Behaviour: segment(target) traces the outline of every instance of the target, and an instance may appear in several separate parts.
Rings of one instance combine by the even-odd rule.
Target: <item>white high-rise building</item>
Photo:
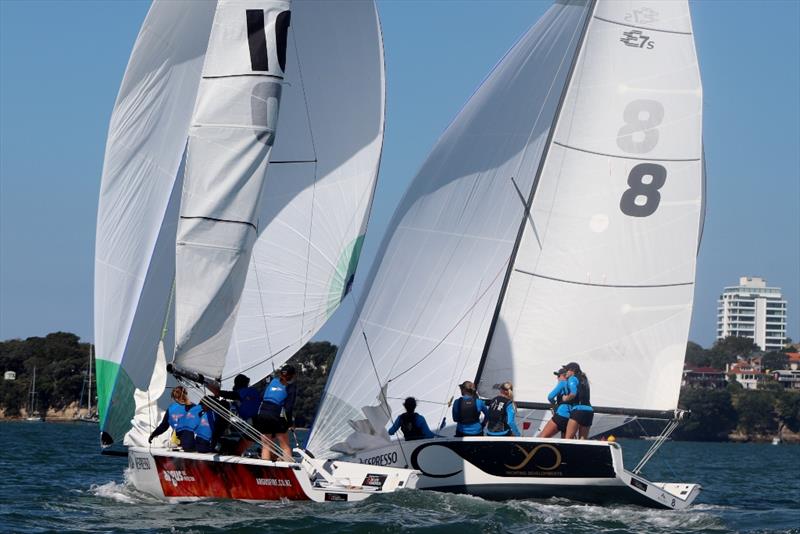
[[[764,351],[772,351],[782,349],[786,335],[787,302],[783,300],[780,288],[767,287],[766,280],[758,277],[741,277],[738,286],[725,287],[718,303],[717,340],[730,336],[736,336],[750,338]]]

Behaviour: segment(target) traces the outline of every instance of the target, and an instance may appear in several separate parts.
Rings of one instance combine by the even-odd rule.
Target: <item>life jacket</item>
[[[457,421],[463,425],[478,423],[480,421],[476,398],[470,396],[470,397],[460,397],[459,416],[459,420]]]
[[[246,387],[238,390],[238,392],[240,399],[238,407],[238,413],[239,417],[245,420],[249,419],[258,413],[261,400],[260,397],[260,393],[256,387]]]
[[[288,396],[286,385],[282,384],[279,378],[274,378],[269,383],[264,392],[262,401],[274,404],[279,406],[283,406]]]
[[[203,407],[199,405],[196,405],[191,408],[190,412],[196,417],[198,422],[195,431],[196,437],[201,438],[207,441],[211,442],[213,437],[214,421],[214,416],[213,412],[208,411]]]
[[[487,430],[494,433],[505,432],[510,430],[507,420],[507,414],[506,407],[512,400],[502,396],[497,396],[492,400],[488,410],[487,425]]]
[[[400,415],[401,423],[400,427],[406,440],[412,440],[421,439],[424,437],[422,429],[416,423],[417,418],[415,413],[409,413],[407,412]]]
[[[170,425],[176,433],[186,430],[194,431],[198,423],[198,419],[195,413],[191,413],[191,408],[196,405],[189,407],[174,401],[168,408],[169,420]]]
[[[578,378],[578,385],[576,397],[571,400],[568,404],[575,405],[580,405],[591,406],[590,397],[590,387],[587,379],[584,375]]]

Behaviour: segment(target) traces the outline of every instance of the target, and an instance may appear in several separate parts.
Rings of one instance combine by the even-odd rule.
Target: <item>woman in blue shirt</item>
[[[171,427],[177,436],[182,449],[187,452],[195,452],[195,447],[194,432],[198,423],[197,415],[190,410],[195,406],[189,399],[188,393],[183,386],[178,386],[173,389],[171,396],[173,402],[168,408],[160,424],[150,435],[148,441],[151,443],[153,439]]]
[[[412,396],[405,399],[403,406],[407,409],[405,413],[399,415],[388,431],[389,435],[393,435],[399,430],[401,430],[406,441],[433,438],[434,436],[427,423],[424,417],[415,413],[416,401]]]
[[[590,400],[590,390],[588,378],[577,363],[571,362],[564,366],[565,371],[566,370],[568,393],[562,400],[571,404],[570,419],[567,426],[566,439],[572,439],[577,436],[580,439],[587,439],[593,420],[593,410]]]
[[[562,400],[569,392],[567,382],[566,369],[562,368],[553,373],[558,377],[558,382],[551,392],[547,396],[548,400],[553,406],[553,416],[546,424],[537,437],[550,438],[560,431],[562,439],[565,437],[570,416],[570,405]]]
[[[483,435],[483,428],[480,417],[482,413],[484,417],[484,422],[488,412],[487,407],[483,400],[477,397],[475,386],[471,381],[466,381],[459,385],[462,396],[455,400],[453,404],[452,413],[453,420],[457,423],[455,437],[475,436],[479,436]]]

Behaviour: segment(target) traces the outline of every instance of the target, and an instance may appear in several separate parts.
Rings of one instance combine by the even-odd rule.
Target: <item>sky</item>
[[[54,331],[69,331],[92,341],[93,262],[96,210],[108,122],[127,61],[149,1],[38,1],[0,0],[0,339],[42,336]],[[699,0],[690,3],[704,89],[704,139],[707,164],[707,213],[697,269],[694,310],[689,339],[709,348],[715,338],[717,298],[725,286],[736,285],[740,276],[760,276],[781,289],[789,304],[788,336],[800,341],[800,1]],[[393,1],[379,1],[387,68],[387,125],[380,175],[367,236],[353,291],[356,298],[397,202],[436,141],[493,66],[547,8],[551,2],[501,1]],[[349,298],[317,337],[338,343],[355,308]]]

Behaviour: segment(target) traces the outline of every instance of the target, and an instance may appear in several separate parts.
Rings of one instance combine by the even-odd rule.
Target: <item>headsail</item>
[[[134,390],[147,390],[150,383],[174,274],[174,241],[180,183],[176,179],[184,150],[215,7],[215,2],[202,2],[187,10],[182,3],[155,1],[149,11],[135,44],[115,105],[109,129],[99,200],[95,254],[94,322],[100,429],[115,442],[129,429],[134,410]]]
[[[516,401],[540,402],[552,383],[552,371],[568,361],[578,361],[593,383],[592,404],[628,413],[646,410],[667,411],[676,409],[692,307],[696,259],[702,215],[702,91],[687,2],[598,2],[563,106],[499,312],[480,378],[479,392],[489,395],[494,384],[510,379],[514,381]]]
[[[376,180],[383,139],[385,99],[384,60],[378,16],[373,2],[295,0],[292,4],[292,21],[287,49],[287,63],[276,142],[270,160],[259,219],[259,236],[254,246],[223,378],[245,371],[254,379],[263,377],[288,359],[322,326],[349,289],[360,252]]]
[[[545,148],[588,15],[588,2],[558,2],[504,57],[440,139],[401,202],[388,229],[355,322],[329,380],[309,445],[314,452],[324,454],[335,444],[344,441],[351,429],[346,423],[363,419],[360,407],[373,405],[381,387],[386,386],[389,404],[397,408],[407,395],[417,396],[418,410],[434,427],[449,411],[448,402],[460,381],[474,378],[530,190]]]

